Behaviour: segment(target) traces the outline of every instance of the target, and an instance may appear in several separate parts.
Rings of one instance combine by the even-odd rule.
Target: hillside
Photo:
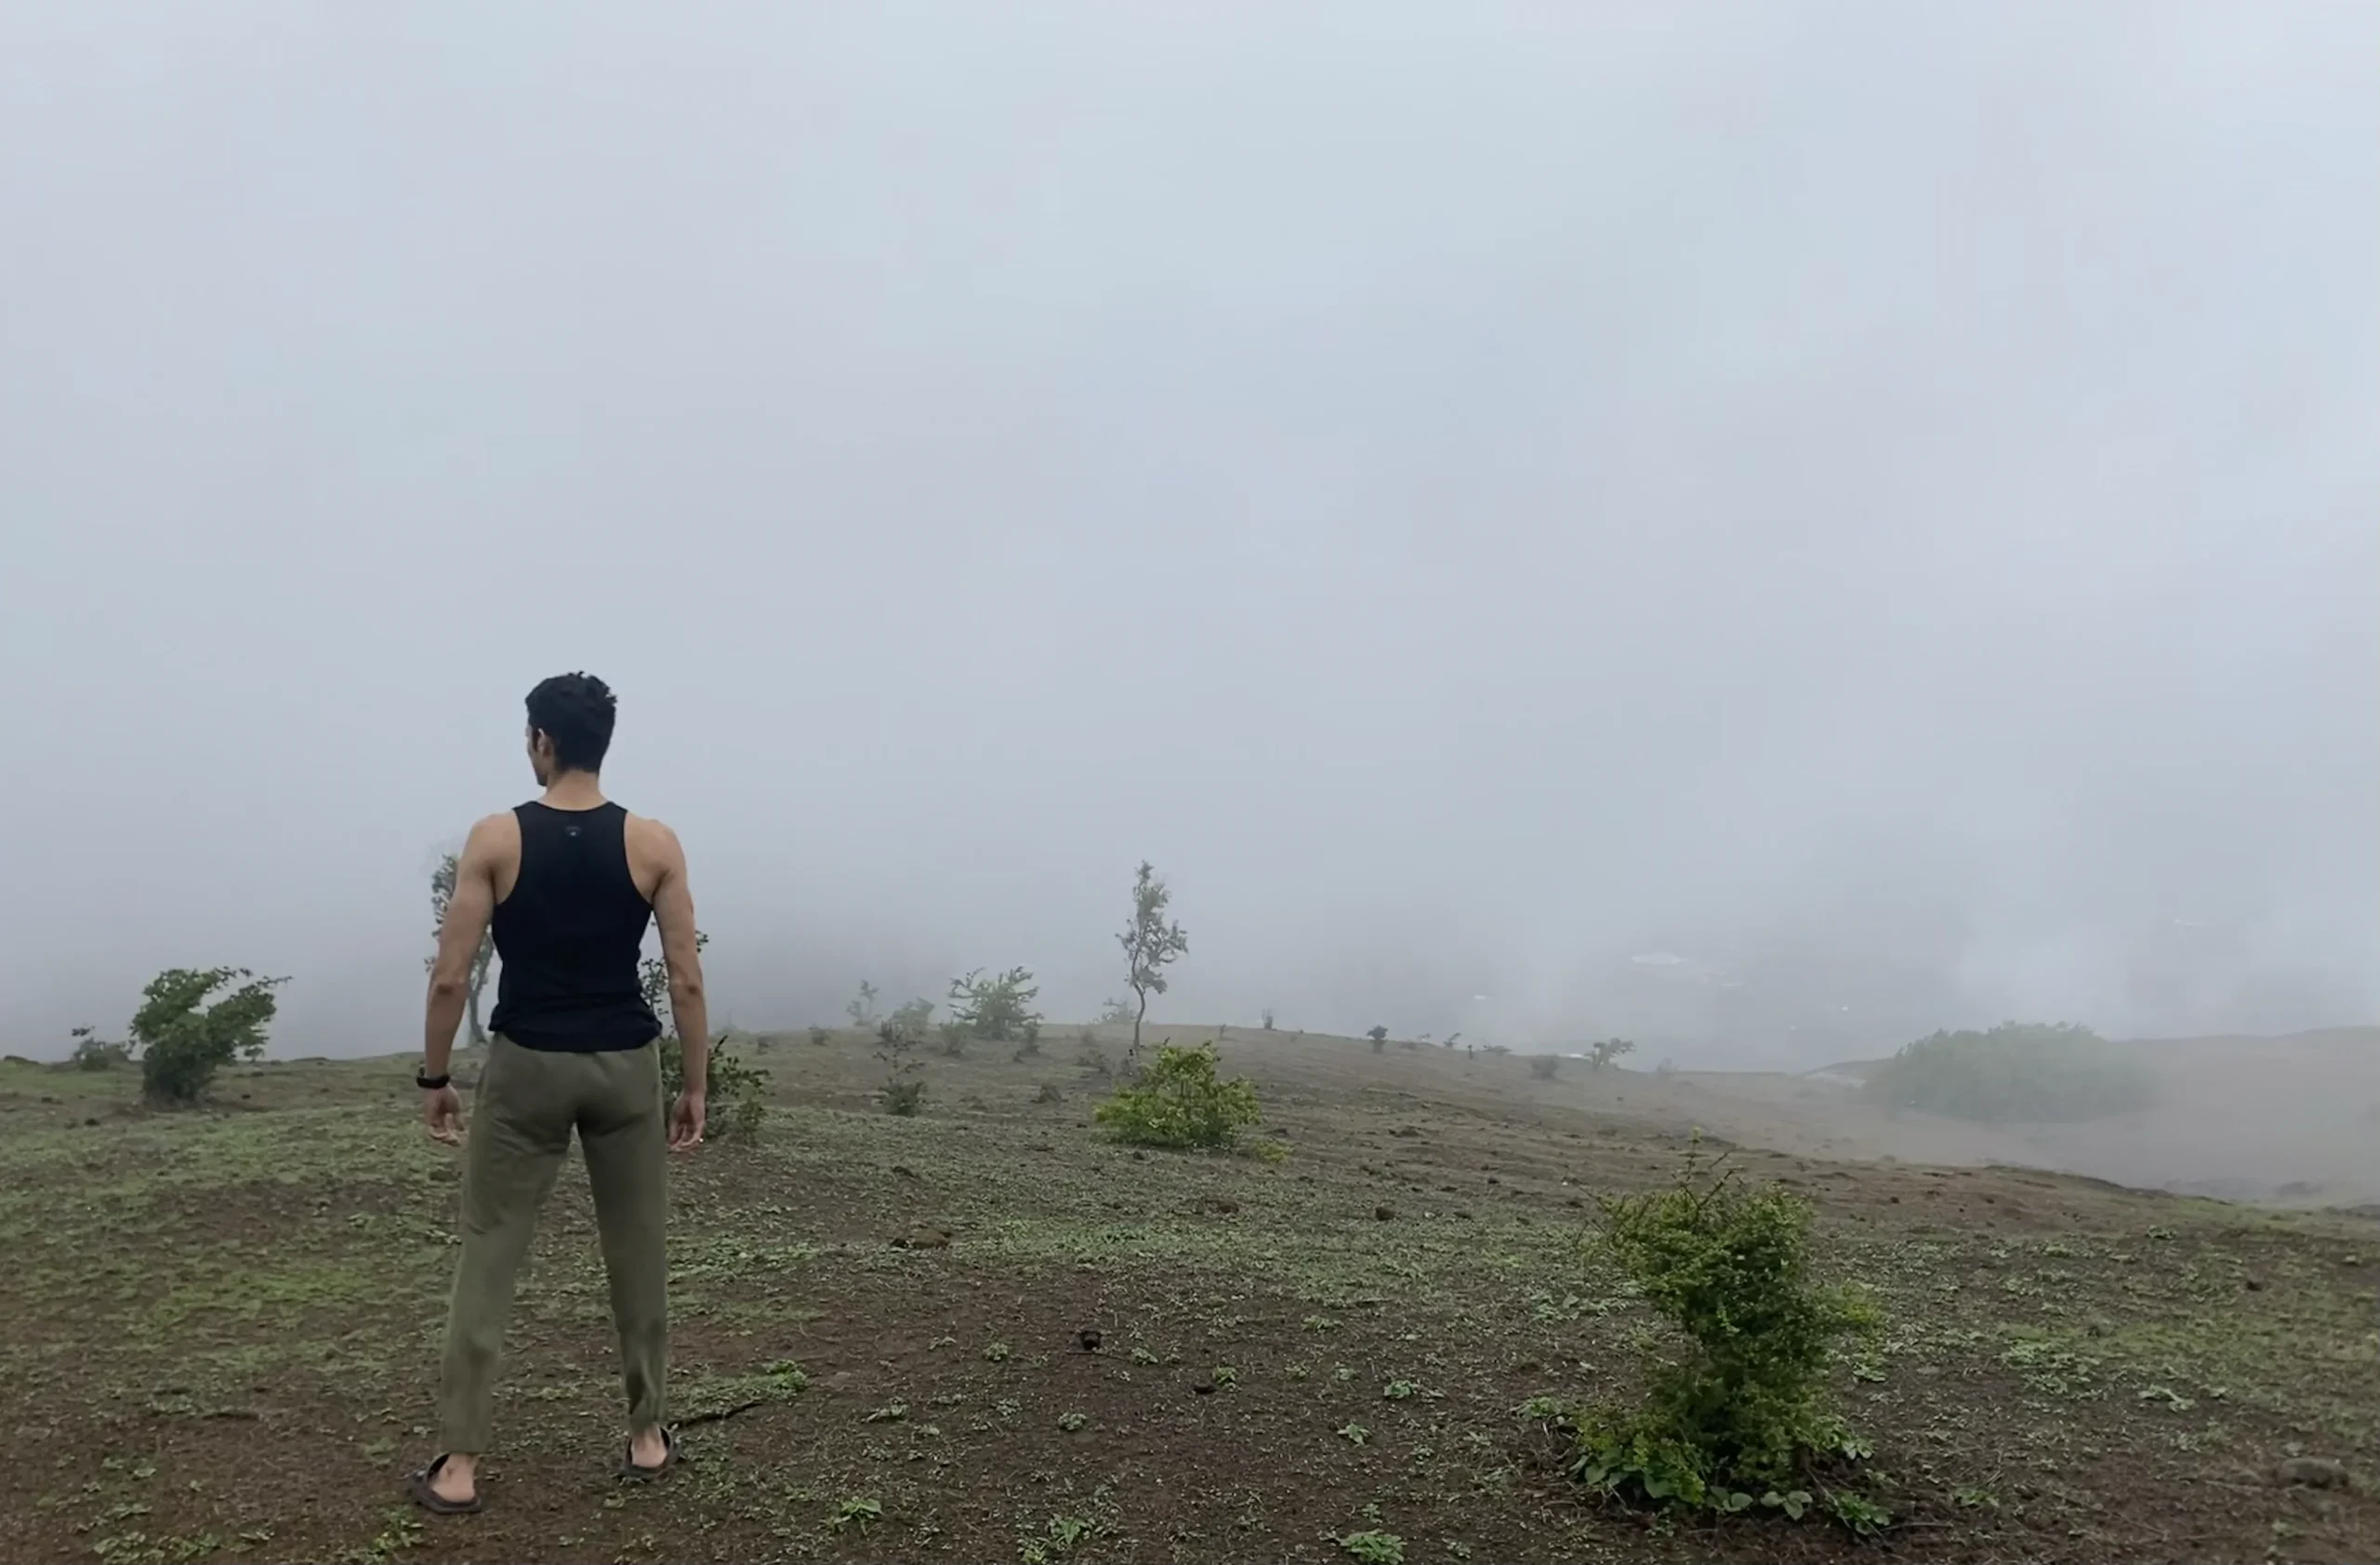
[[[692,1461],[668,1485],[623,1492],[610,1481],[618,1403],[589,1211],[575,1169],[563,1177],[522,1292],[484,1518],[431,1523],[403,1505],[401,1473],[426,1456],[456,1165],[420,1134],[403,1060],[278,1063],[228,1075],[214,1108],[171,1116],[140,1109],[128,1074],[0,1066],[0,1303],[17,1441],[0,1482],[0,1558],[13,1560],[1345,1559],[1337,1535],[1395,1533],[1408,1560],[1830,1559],[2380,1558],[2380,1498],[2273,1481],[2276,1463],[2303,1454],[2364,1464],[2380,1441],[2380,1360],[2372,1331],[2380,1221],[2241,1207],[2008,1168],[1956,1170],[1744,1149],[1742,1164],[1817,1203],[1826,1267],[1878,1292],[1887,1330],[1837,1375],[1897,1522],[1879,1545],[1822,1524],[1744,1519],[1664,1531],[1577,1495],[1557,1437],[1516,1412],[1528,1398],[1622,1395],[1643,1364],[1642,1306],[1580,1246],[1593,1194],[1666,1181],[1694,1123],[1786,1114],[1700,1081],[1571,1067],[1544,1083],[1520,1059],[1233,1031],[1224,1063],[1257,1081],[1287,1162],[1131,1153],[1088,1129],[1095,1076],[1070,1030],[1032,1059],[991,1044],[928,1062],[927,1114],[906,1121],[872,1111],[879,1068],[855,1035],[760,1041],[775,1106],[757,1146],[710,1145],[677,1166],[673,1398]]]

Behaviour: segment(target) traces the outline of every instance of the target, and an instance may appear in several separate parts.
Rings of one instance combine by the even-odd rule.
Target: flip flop
[[[653,1466],[641,1465],[634,1460],[632,1440],[624,1450],[617,1476],[623,1480],[634,1482],[649,1482],[664,1477],[681,1459],[674,1428],[665,1426],[659,1430],[665,1445],[665,1456],[660,1464]]]
[[[443,1452],[424,1468],[410,1476],[409,1489],[412,1499],[424,1509],[436,1516],[459,1516],[476,1514],[483,1509],[483,1500],[476,1486],[470,1498],[463,1501],[449,1500],[438,1494],[431,1482],[449,1458]]]

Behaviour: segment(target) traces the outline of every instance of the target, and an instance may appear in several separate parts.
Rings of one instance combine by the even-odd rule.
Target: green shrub
[[[236,1058],[255,1059],[264,1051],[264,1034],[278,1007],[274,990],[286,978],[257,978],[250,970],[220,967],[207,970],[170,969],[157,975],[143,989],[144,1001],[130,1024],[131,1045],[139,1054],[145,1096],[153,1104],[179,1106],[193,1103],[203,1095],[219,1068]],[[200,1002],[235,981],[239,985],[203,1009]]]
[[[952,1017],[945,1028],[956,1028],[960,1037],[1004,1042],[1020,1041],[1028,1027],[1037,1028],[1042,1017],[1030,1007],[1038,991],[1028,970],[1017,967],[987,979],[980,968],[952,981],[946,1002]]]
[[[1589,1055],[1591,1068],[1599,1069],[1614,1063],[1620,1057],[1633,1052],[1635,1046],[1632,1041],[1615,1037],[1595,1041],[1590,1045]]]
[[[729,1032],[722,1030],[709,1051],[707,1071],[704,1136],[713,1140],[751,1139],[756,1136],[766,1114],[766,1070],[732,1054],[725,1046]],[[684,1089],[683,1048],[669,1002],[668,967],[662,957],[645,957],[639,965],[640,991],[664,1029],[656,1043],[665,1106],[674,1104]],[[695,935],[697,952],[707,948],[709,936],[699,930]]]
[[[1985,1031],[1939,1032],[1907,1046],[1871,1073],[1862,1088],[1868,1097],[1889,1106],[1985,1122],[2042,1122],[2083,1121],[2145,1108],[2154,1100],[2154,1079],[2146,1065],[2122,1053],[2084,1027],[2007,1023]]]
[[[1223,1080],[1217,1075],[1217,1058],[1211,1044],[1187,1048],[1166,1044],[1140,1073],[1136,1082],[1123,1087],[1095,1109],[1095,1120],[1126,1144],[1172,1148],[1230,1149],[1262,1117],[1255,1088],[1244,1079]]]
[[[1723,1160],[1707,1167],[1690,1151],[1674,1188],[1602,1201],[1601,1247],[1683,1340],[1683,1354],[1654,1366],[1645,1399],[1633,1410],[1595,1410],[1580,1417],[1574,1477],[1598,1491],[1633,1501],[1724,1512],[1764,1506],[1798,1516],[1807,1507],[1819,1463],[1844,1461],[1859,1451],[1830,1407],[1824,1383],[1833,1346],[1841,1337],[1874,1330],[1877,1317],[1862,1295],[1816,1283],[1810,1274],[1810,1206],[1774,1185],[1746,1188]]]
[[[875,1056],[887,1065],[887,1078],[879,1094],[886,1113],[901,1117],[914,1117],[922,1106],[925,1085],[921,1078],[922,1068],[915,1056],[923,1041],[922,1016],[912,1008],[925,1003],[920,1001],[900,1008],[879,1026]]]
[[[129,1062],[132,1051],[127,1043],[105,1041],[98,1038],[93,1028],[86,1026],[71,1029],[71,1036],[76,1040],[69,1060],[76,1068],[87,1071],[103,1071],[114,1069]]]

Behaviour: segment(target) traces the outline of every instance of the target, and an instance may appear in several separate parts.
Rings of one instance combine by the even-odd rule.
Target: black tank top
[[[656,1037],[662,1028],[640,989],[637,966],[652,908],[632,880],[625,842],[626,809],[612,802],[589,811],[563,811],[533,802],[516,806],[522,851],[517,882],[493,912],[492,930],[501,966],[491,1030],[523,1047],[549,1051],[596,1052],[637,1048]]]

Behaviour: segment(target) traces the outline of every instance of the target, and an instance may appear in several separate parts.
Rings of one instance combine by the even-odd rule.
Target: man
[[[424,1120],[433,1139],[465,1146],[460,1253],[445,1334],[441,1406],[443,1452],[411,1479],[414,1499],[437,1515],[479,1511],[478,1461],[489,1443],[494,1376],[519,1270],[575,1128],[588,1167],[629,1403],[624,1478],[663,1474],[676,1454],[663,1418],[667,1341],[665,1153],[700,1143],[706,1107],[708,1032],[683,850],[668,828],[605,800],[599,773],[615,728],[615,698],[602,681],[576,672],[542,681],[526,697],[528,754],[543,798],[478,822],[464,846],[430,983],[420,1087]],[[490,924],[501,967],[490,1044],[468,1137],[447,1068],[468,996],[471,960]],[[656,1039],[662,1029],[637,980],[641,946],[649,921],[658,922],[676,1030],[683,1045],[684,1093],[664,1121]]]

